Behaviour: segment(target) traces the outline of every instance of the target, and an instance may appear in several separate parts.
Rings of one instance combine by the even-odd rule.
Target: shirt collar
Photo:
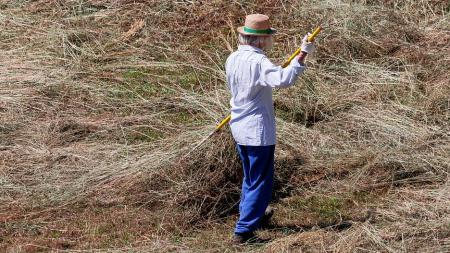
[[[259,53],[263,53],[265,52],[261,49],[250,45],[239,45],[238,47],[238,51],[251,51]]]

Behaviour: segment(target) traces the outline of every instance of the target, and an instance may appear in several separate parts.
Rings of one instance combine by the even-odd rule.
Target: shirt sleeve
[[[298,77],[298,76],[302,74],[306,67],[298,62],[297,58],[291,61],[291,63],[285,68],[280,67],[282,66],[277,66],[272,63],[266,56],[261,60],[260,67],[260,74],[258,84],[262,86],[267,86],[275,88],[285,88],[290,86],[294,84]]]

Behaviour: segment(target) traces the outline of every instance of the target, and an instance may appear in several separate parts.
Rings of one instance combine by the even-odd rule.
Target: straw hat
[[[242,34],[246,35],[263,36],[268,36],[273,34],[276,33],[276,29],[271,28],[268,16],[261,14],[252,14],[246,16],[245,22],[244,26],[237,28],[237,31]]]

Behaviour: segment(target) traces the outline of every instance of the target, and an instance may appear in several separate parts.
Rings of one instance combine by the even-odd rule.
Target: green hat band
[[[244,26],[244,32],[256,34],[272,34],[273,32],[273,30],[272,29],[258,30],[249,28]]]

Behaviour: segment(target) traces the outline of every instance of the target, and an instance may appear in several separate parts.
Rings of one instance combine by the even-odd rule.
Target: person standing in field
[[[231,116],[230,125],[233,137],[237,144],[237,148],[243,167],[243,178],[241,198],[239,207],[240,215],[235,228],[232,241],[237,244],[257,241],[254,231],[258,229],[263,223],[268,221],[273,213],[268,207],[272,194],[274,167],[274,155],[276,140],[275,118],[272,92],[272,88],[286,88],[294,84],[297,79],[305,70],[304,62],[306,55],[314,50],[313,42],[307,42],[307,35],[303,40],[301,53],[285,68],[273,64],[266,56],[263,50],[270,50],[273,44],[273,35],[277,31],[270,26],[269,16],[259,14],[253,14],[246,17],[244,26],[238,28],[239,36],[239,45],[238,50],[234,52],[228,57],[225,67],[228,87],[231,93]]]

